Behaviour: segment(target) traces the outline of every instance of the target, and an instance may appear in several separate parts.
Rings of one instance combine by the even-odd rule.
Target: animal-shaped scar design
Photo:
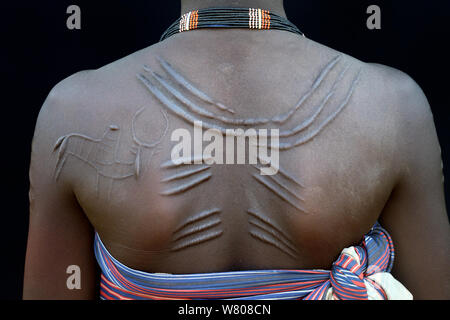
[[[136,122],[138,118],[144,111],[145,107],[138,110],[132,119],[131,128],[133,144],[129,149],[129,156],[132,160],[124,161],[120,159],[118,155],[120,150],[120,128],[116,125],[110,125],[100,138],[95,138],[79,133],[73,133],[60,137],[57,141],[54,147],[54,151],[57,152],[57,161],[54,176],[57,181],[61,173],[68,158],[75,158],[91,167],[96,173],[96,191],[98,196],[99,188],[100,178],[106,178],[109,182],[109,188],[108,195],[111,190],[113,181],[122,180],[134,177],[139,178],[144,167],[143,160],[143,155],[146,151],[150,151],[150,159],[152,158],[162,140],[166,135],[169,127],[168,118],[164,110],[160,110],[165,120],[165,128],[162,134],[157,141],[150,143],[143,142],[138,136],[136,132]]]
[[[143,71],[137,75],[138,80],[162,105],[161,111],[165,120],[165,127],[156,141],[149,143],[138,137],[136,127],[138,119],[145,110],[145,106],[135,113],[131,122],[132,145],[126,151],[130,153],[125,157],[120,143],[122,131],[118,125],[111,124],[100,137],[93,137],[79,133],[71,133],[58,138],[53,150],[57,153],[57,162],[54,175],[57,180],[69,158],[77,159],[96,171],[96,190],[98,195],[100,178],[109,181],[108,198],[114,181],[140,177],[145,167],[143,158],[152,157],[158,151],[158,147],[168,133],[169,121],[167,112],[194,126],[197,121],[201,121],[203,128],[215,130],[224,135],[228,135],[231,130],[238,133],[241,128],[279,128],[278,135],[280,140],[278,144],[265,146],[278,151],[287,151],[301,146],[311,141],[316,137],[342,113],[349,104],[361,77],[361,70],[353,72],[350,64],[343,64],[343,55],[337,55],[323,66],[312,83],[303,93],[296,104],[284,112],[266,117],[244,118],[238,116],[235,110],[212,98],[201,90],[161,57],[157,58],[165,77],[148,66],[143,66]],[[165,187],[159,194],[168,197],[179,196],[207,183],[212,177],[212,165],[205,164],[205,159],[199,162],[194,159],[187,159],[175,163],[169,160],[160,166],[166,174],[160,180]],[[172,250],[177,251],[201,244],[216,239],[222,235],[220,209],[211,209],[192,216],[174,231]],[[252,177],[267,191],[271,193],[299,212],[307,214],[302,196],[303,183],[280,166],[277,174],[273,176],[266,176],[250,173]],[[282,251],[293,259],[299,254],[289,237],[263,213],[248,209],[247,213],[249,225],[249,232],[252,237]],[[301,110],[306,111],[306,116],[298,121],[295,117]],[[264,146],[264,140],[258,139],[258,146]],[[267,164],[264,159],[258,158],[261,164]],[[261,168],[257,165],[252,165],[256,170]]]

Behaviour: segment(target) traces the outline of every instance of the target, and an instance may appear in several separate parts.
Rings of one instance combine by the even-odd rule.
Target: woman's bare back
[[[279,32],[259,37],[240,32],[228,31],[214,37],[208,33],[184,34],[120,62],[95,72],[102,86],[111,86],[111,92],[100,94],[107,101],[89,106],[101,117],[95,115],[76,132],[66,132],[56,149],[60,158],[56,167],[58,179],[72,180],[77,198],[96,230],[113,255],[128,266],[151,272],[185,273],[268,268],[328,268],[344,247],[358,243],[376,222],[394,185],[393,165],[389,160],[393,155],[393,121],[368,99],[364,87],[367,83],[367,69],[361,62],[293,35]],[[237,154],[233,161],[225,162],[231,151],[223,141],[223,164],[210,164],[206,158],[197,163],[198,150],[194,151],[195,135],[200,133],[200,143],[209,128],[224,133],[229,129],[279,130],[279,148],[267,148],[271,152],[279,154],[279,167],[275,175],[263,175],[260,168],[267,167],[259,156],[256,164],[250,160],[250,142],[243,146],[247,155],[244,164],[237,164]],[[186,129],[190,134],[192,149],[190,164],[175,165],[172,160],[172,151],[179,141],[171,141],[176,129]],[[199,149],[201,155],[211,143],[207,139]],[[202,128],[194,133],[194,121],[201,121]]]
[[[129,267],[149,272],[192,273],[262,269],[290,269],[329,268],[344,247],[357,244],[383,214],[395,188],[404,174],[405,145],[402,105],[404,75],[385,67],[363,63],[349,56],[290,33],[270,30],[259,33],[245,30],[199,30],[178,35],[97,70],[80,73],[68,79],[51,94],[41,117],[54,120],[45,122],[52,130],[38,138],[34,149],[41,154],[51,154],[51,160],[32,164],[31,175],[32,185],[50,172],[57,181],[55,192],[69,192],[114,257]],[[175,137],[177,132],[190,132],[192,151],[197,138],[193,124],[202,125],[201,137],[209,128],[222,133],[229,129],[279,130],[279,148],[268,148],[269,154],[279,153],[279,163],[275,175],[262,175],[261,169],[268,166],[260,159],[256,165],[250,161],[250,143],[245,144],[245,164],[210,164],[204,155],[199,163],[198,151],[190,154],[191,163],[178,165],[173,161],[174,147],[180,143]],[[203,136],[205,140],[199,150],[203,154],[213,139]],[[60,110],[58,98],[62,96],[71,106]],[[73,223],[86,224],[78,218],[65,220],[63,224]],[[231,152],[223,138],[224,159]],[[92,258],[86,258],[85,265],[92,265]],[[83,248],[92,242],[83,240]],[[51,238],[56,242],[62,235]]]

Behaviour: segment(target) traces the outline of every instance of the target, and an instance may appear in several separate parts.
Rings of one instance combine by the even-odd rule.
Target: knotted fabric
[[[322,300],[371,300],[392,299],[409,300],[412,296],[407,289],[390,274],[394,260],[394,248],[392,240],[388,233],[377,223],[365,237],[360,245],[344,249],[339,257],[333,264],[331,270],[263,270],[175,275],[162,273],[148,273],[132,269],[122,264],[111,255],[102,242],[97,233],[95,237],[95,254],[102,271],[100,291],[100,298],[106,300],[160,299],[169,300],[179,299],[184,300],[199,299],[266,300],[289,299]]]

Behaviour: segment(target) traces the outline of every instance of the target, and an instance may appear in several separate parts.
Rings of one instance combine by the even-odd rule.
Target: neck
[[[283,4],[283,0],[181,0],[181,13],[183,14],[193,10],[203,9],[207,8],[216,7],[227,7],[250,8],[258,8],[270,11],[283,17],[286,17],[286,15]]]

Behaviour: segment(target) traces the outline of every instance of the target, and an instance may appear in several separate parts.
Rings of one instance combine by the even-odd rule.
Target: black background
[[[0,22],[2,75],[2,136],[3,144],[1,173],[5,176],[2,225],[2,260],[1,265],[2,285],[0,299],[21,299],[24,262],[28,224],[28,169],[31,143],[36,119],[40,108],[51,88],[61,80],[80,70],[95,69],[154,43],[158,41],[161,34],[180,14],[179,1],[132,1],[128,0],[92,1],[71,0],[2,2]],[[302,30],[309,38],[367,62],[375,62],[388,65],[406,72],[415,79],[425,92],[431,105],[443,153],[446,181],[450,181],[450,170],[445,170],[445,166],[450,163],[449,68],[450,50],[444,45],[450,40],[450,1],[426,0],[414,1],[408,0],[384,1],[284,0],[288,18]],[[368,30],[366,26],[367,15],[366,10],[371,3],[380,6],[382,13],[382,30]],[[66,26],[66,9],[71,3],[81,7],[81,30],[68,30]],[[450,190],[446,183],[446,199],[449,204]]]

